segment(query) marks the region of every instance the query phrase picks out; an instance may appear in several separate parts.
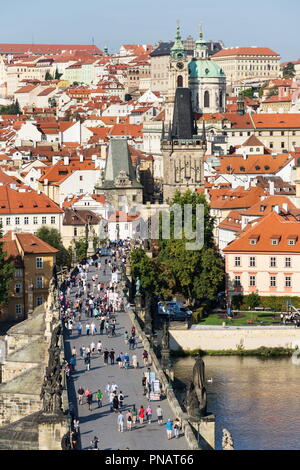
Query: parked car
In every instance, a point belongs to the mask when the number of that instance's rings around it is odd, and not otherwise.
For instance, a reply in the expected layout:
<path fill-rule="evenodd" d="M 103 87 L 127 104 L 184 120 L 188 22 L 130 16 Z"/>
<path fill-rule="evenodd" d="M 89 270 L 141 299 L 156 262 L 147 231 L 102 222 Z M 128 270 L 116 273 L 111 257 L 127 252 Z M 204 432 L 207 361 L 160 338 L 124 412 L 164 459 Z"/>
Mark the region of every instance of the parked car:
<path fill-rule="evenodd" d="M 171 320 L 179 320 L 184 321 L 192 315 L 192 311 L 186 307 L 184 307 L 182 302 L 178 302 L 169 301 L 165 302 L 158 302 L 158 314 L 165 317 L 170 319 Z"/>

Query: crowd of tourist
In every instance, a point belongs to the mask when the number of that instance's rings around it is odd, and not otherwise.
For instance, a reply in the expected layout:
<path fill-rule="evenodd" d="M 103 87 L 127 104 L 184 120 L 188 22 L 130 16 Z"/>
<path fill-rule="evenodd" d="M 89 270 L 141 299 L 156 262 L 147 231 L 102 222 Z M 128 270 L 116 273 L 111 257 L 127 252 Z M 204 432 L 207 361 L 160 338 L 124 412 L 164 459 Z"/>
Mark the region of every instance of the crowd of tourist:
<path fill-rule="evenodd" d="M 139 345 L 135 327 L 123 332 L 124 350 L 116 352 L 113 346 L 113 339 L 116 335 L 117 323 L 117 315 L 125 312 L 126 306 L 123 296 L 119 289 L 118 281 L 114 280 L 114 274 L 120 271 L 125 264 L 130 250 L 130 241 L 123 241 L 108 244 L 103 251 L 82 261 L 64 280 L 60 287 L 60 312 L 66 335 L 70 337 L 82 337 L 83 340 L 78 352 L 75 346 L 72 347 L 70 357 L 65 360 L 65 372 L 67 381 L 76 373 L 77 359 L 84 361 L 86 372 L 93 371 L 92 362 L 97 358 L 97 364 L 103 361 L 103 366 L 116 366 L 125 370 L 136 369 L 143 366 L 147 368 L 142 377 L 143 395 L 150 399 L 151 386 L 150 381 L 149 355 L 145 349 L 142 354 L 143 364 L 139 364 L 138 357 L 135 351 Z M 84 388 L 80 385 L 77 390 L 78 407 L 85 404 L 90 412 L 103 407 L 106 400 L 112 413 L 116 413 L 118 431 L 130 431 L 145 423 L 150 425 L 153 421 L 153 411 L 150 404 L 146 407 L 142 405 L 137 409 L 135 404 L 129 407 L 124 402 L 126 396 L 115 382 L 109 382 L 103 391 L 100 386 L 94 393 L 89 387 Z M 76 407 L 71 403 L 69 409 L 72 420 L 72 448 L 77 450 L 79 441 L 80 427 Z M 171 439 L 173 431 L 176 439 L 179 434 L 179 419 L 173 421 L 169 419 L 166 423 L 167 437 Z M 155 412 L 158 424 L 163 425 L 163 413 L 159 404 Z M 99 438 L 95 435 L 90 444 L 92 449 L 98 449 Z M 110 347 L 103 347 L 102 341 L 106 338 L 112 338 Z M 90 339 L 88 345 L 86 339 Z"/>

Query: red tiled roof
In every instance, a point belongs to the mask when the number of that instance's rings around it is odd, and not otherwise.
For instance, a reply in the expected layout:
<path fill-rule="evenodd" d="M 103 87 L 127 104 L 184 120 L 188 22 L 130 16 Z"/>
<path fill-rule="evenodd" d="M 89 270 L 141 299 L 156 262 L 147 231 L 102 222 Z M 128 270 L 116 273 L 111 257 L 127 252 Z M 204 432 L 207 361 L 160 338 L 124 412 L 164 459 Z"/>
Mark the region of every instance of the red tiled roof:
<path fill-rule="evenodd" d="M 294 216 L 288 217 L 283 217 L 273 211 L 258 222 L 253 224 L 243 232 L 239 238 L 231 242 L 224 250 L 225 253 L 234 252 L 279 252 L 300 253 L 300 222 L 296 220 Z M 271 239 L 275 237 L 275 233 L 280 237 L 277 245 L 272 245 Z M 288 239 L 295 238 L 296 240 L 294 245 L 288 245 Z M 256 238 L 257 240 L 256 244 L 251 245 L 248 240 Z"/>
<path fill-rule="evenodd" d="M 262 47 L 238 47 L 236 48 L 225 48 L 213 55 L 213 59 L 220 57 L 232 56 L 236 55 L 240 56 L 247 55 L 251 55 L 276 56 L 280 56 L 279 54 L 268 48 Z"/>
<path fill-rule="evenodd" d="M 7 186 L 0 186 L 0 214 L 19 214 L 42 213 L 63 213 L 62 209 L 43 193 L 38 194 L 35 190 L 31 190 L 23 192 L 12 189 L 6 185 Z"/>

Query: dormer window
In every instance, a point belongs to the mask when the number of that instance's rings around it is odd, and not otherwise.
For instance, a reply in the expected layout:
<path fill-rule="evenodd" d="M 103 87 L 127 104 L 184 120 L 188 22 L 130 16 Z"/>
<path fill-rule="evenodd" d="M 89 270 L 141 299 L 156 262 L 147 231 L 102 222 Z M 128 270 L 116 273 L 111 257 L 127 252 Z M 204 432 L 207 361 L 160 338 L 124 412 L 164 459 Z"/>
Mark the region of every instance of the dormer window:
<path fill-rule="evenodd" d="M 262 205 L 260 207 L 260 212 L 264 212 L 266 208 L 266 206 Z"/>
<path fill-rule="evenodd" d="M 297 239 L 296 235 L 295 237 L 288 238 L 288 245 L 291 246 L 295 245 L 297 240 Z"/>
<path fill-rule="evenodd" d="M 273 236 L 271 239 L 271 242 L 272 246 L 275 246 L 279 244 L 280 238 L 281 237 L 275 236 L 277 237 Z"/>
<path fill-rule="evenodd" d="M 249 241 L 250 245 L 256 245 L 258 240 L 258 238 L 250 238 Z"/>

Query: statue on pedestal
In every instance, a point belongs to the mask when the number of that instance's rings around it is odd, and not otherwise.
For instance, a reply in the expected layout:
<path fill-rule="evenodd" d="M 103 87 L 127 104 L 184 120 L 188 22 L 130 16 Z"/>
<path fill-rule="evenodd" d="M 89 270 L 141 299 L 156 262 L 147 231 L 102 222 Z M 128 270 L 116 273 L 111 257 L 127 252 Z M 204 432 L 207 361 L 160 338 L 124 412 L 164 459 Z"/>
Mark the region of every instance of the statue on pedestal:
<path fill-rule="evenodd" d="M 191 419 L 199 420 L 202 417 L 206 415 L 207 401 L 207 397 L 205 385 L 205 366 L 203 361 L 199 355 L 196 357 L 195 364 L 193 370 L 193 378 L 188 390 L 185 402 L 186 409 Z"/>
<path fill-rule="evenodd" d="M 140 288 L 141 285 L 139 277 L 137 277 L 135 285 L 136 291 L 136 296 L 141 295 Z"/>
<path fill-rule="evenodd" d="M 234 443 L 231 434 L 227 429 L 223 429 L 222 445 L 222 449 L 225 450 L 234 450 Z"/>

